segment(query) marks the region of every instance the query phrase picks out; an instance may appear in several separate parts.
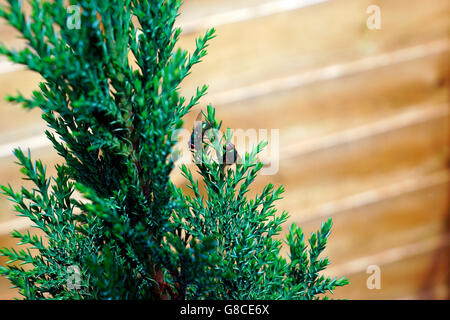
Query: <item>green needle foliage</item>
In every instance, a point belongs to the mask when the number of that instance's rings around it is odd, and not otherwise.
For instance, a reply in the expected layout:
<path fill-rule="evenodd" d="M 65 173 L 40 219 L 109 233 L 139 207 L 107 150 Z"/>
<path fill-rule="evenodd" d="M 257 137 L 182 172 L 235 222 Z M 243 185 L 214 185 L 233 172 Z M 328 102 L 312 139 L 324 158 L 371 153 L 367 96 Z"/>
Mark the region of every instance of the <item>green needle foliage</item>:
<path fill-rule="evenodd" d="M 204 151 L 209 148 L 227 156 L 232 135 L 228 130 L 220 137 L 209 135 L 201 138 L 201 148 L 194 148 L 193 153 L 202 181 L 196 181 L 187 166 L 180 168 L 190 188 L 189 195 L 173 184 L 169 177 L 174 167 L 173 151 L 177 141 L 171 138 L 183 124 L 183 118 L 206 93 L 206 86 L 200 87 L 189 101 L 179 94 L 180 83 L 206 54 L 207 43 L 214 37 L 214 28 L 196 40 L 196 50 L 191 54 L 175 47 L 181 30 L 173 26 L 181 4 L 180 0 L 86 0 L 68 1 L 48 1 L 30 0 L 31 10 L 25 15 L 21 0 L 7 0 L 8 4 L 0 8 L 0 16 L 21 33 L 28 45 L 18 51 L 0 45 L 0 53 L 42 76 L 42 82 L 30 98 L 19 94 L 7 97 L 8 101 L 21 104 L 27 109 L 40 108 L 49 129 L 45 134 L 65 161 L 56 167 L 56 177 L 48 177 L 44 165 L 16 148 L 14 152 L 25 178 L 33 182 L 34 188 L 15 191 L 9 186 L 3 186 L 2 191 L 14 204 L 19 216 L 27 217 L 39 231 L 35 234 L 12 232 L 24 249 L 19 250 L 4 248 L 0 252 L 10 260 L 0 271 L 26 299 L 316 299 L 349 282 L 345 279 L 327 278 L 320 274 L 329 264 L 328 259 L 319 257 L 325 248 L 332 224 L 330 219 L 306 243 L 301 229 L 293 224 L 285 241 L 291 250 L 288 260 L 280 255 L 282 242 L 275 237 L 288 217 L 287 213 L 277 214 L 274 205 L 284 190 L 269 184 L 256 197 L 249 199 L 247 194 L 262 165 L 256 158 L 266 143 L 261 143 L 238 160 L 233 170 L 225 161 L 212 161 L 213 153 Z M 222 125 L 215 117 L 213 108 L 209 106 L 204 116 L 207 127 L 218 131 Z"/>

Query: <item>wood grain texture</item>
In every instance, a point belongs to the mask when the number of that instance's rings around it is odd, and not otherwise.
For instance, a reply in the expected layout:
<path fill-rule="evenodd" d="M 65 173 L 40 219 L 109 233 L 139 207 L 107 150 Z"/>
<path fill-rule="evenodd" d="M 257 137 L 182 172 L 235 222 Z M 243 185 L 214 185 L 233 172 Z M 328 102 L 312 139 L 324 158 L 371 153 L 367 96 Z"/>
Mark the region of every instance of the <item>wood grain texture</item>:
<path fill-rule="evenodd" d="M 449 208 L 448 195 L 450 191 L 450 171 L 443 171 L 375 189 L 330 202 L 314 208 L 307 214 L 300 209 L 296 212 L 294 211 L 288 224 L 294 222 L 301 226 L 306 236 L 319 229 L 321 223 L 325 221 L 328 217 L 332 217 L 334 226 L 327 248 L 328 256 L 333 264 L 340 264 L 385 250 L 445 233 L 449 217 Z M 284 237 L 286 229 L 280 234 Z M 303 217 L 309 216 L 309 220 Z"/>
<path fill-rule="evenodd" d="M 330 1 L 305 8 L 217 27 L 217 38 L 210 43 L 208 58 L 192 72 L 192 77 L 185 82 L 186 92 L 192 92 L 199 84 L 197 78 L 210 85 L 210 92 L 214 93 L 250 85 L 257 79 L 270 79 L 276 75 L 283 76 L 345 61 L 350 61 L 371 55 L 446 37 L 450 22 L 448 21 L 449 5 L 448 1 L 432 0 L 432 4 L 418 0 L 378 1 L 383 14 L 383 25 L 380 32 L 373 32 L 366 27 L 366 8 L 373 2 L 366 0 L 339 0 Z M 180 44 L 182 48 L 193 48 L 194 38 L 197 34 L 182 37 Z"/>
<path fill-rule="evenodd" d="M 346 265 L 337 266 L 328 270 L 329 275 L 341 274 L 341 271 L 346 271 L 353 285 L 340 288 L 333 297 L 337 298 L 342 297 L 353 299 L 406 299 L 410 297 L 436 299 L 448 299 L 450 291 L 448 285 L 449 278 L 449 234 L 444 234 L 439 237 L 428 238 L 400 247 L 395 247 L 385 251 L 356 260 L 350 261 Z M 367 266 L 378 265 L 381 272 L 381 289 L 367 289 L 367 279 L 371 274 L 367 272 Z"/>

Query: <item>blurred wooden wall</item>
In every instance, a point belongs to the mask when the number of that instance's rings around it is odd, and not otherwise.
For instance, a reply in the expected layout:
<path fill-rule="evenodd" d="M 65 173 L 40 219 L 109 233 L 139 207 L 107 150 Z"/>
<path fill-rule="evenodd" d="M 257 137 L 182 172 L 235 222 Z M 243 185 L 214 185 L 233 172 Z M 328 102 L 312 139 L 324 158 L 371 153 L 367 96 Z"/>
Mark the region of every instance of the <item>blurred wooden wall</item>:
<path fill-rule="evenodd" d="M 449 259 L 450 217 L 449 208 L 449 146 L 450 2 L 445 0 L 186 0 L 179 21 L 184 31 L 179 46 L 192 50 L 195 38 L 211 27 L 217 27 L 217 37 L 210 44 L 209 53 L 183 85 L 182 92 L 188 96 L 201 84 L 210 84 L 209 93 L 185 122 L 188 128 L 197 112 L 209 102 L 216 106 L 218 118 L 231 128 L 280 129 L 280 168 L 276 175 L 258 177 L 256 189 L 269 181 L 286 186 L 285 198 L 278 203 L 278 209 L 291 212 L 289 223 L 298 223 L 307 234 L 319 228 L 321 222 L 331 216 L 335 222 L 326 253 L 332 262 L 327 274 L 350 277 L 351 284 L 336 291 L 334 298 L 363 299 L 448 299 L 450 294 Z M 11 152 L 13 147 L 31 148 L 33 158 L 41 158 L 50 168 L 59 161 L 43 135 L 44 124 L 38 111 L 26 112 L 19 107 L 0 102 L 0 183 L 18 187 L 24 184 Z M 37 85 L 39 76 L 0 59 L 0 97 L 17 92 L 30 93 Z M 6 197 L 0 197 L 0 246 L 10 246 L 16 242 L 7 235 L 11 229 L 28 229 L 28 221 L 16 218 Z M 373 3 L 381 8 L 381 30 L 369 30 L 365 24 L 369 16 L 365 9 Z M 381 271 L 381 289 L 368 289 L 366 285 L 369 265 L 378 265 Z M 10 45 L 22 45 L 15 32 L 3 24 L 0 28 L 0 39 Z M 5 279 L 0 279 L 0 299 L 16 296 Z M 175 173 L 176 183 L 184 183 Z"/>

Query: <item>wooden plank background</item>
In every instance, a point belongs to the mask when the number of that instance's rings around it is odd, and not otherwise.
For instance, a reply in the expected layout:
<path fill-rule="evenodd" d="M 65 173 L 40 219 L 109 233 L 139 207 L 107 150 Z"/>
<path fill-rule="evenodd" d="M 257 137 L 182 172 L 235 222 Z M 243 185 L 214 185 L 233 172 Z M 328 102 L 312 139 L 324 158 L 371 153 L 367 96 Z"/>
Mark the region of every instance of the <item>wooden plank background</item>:
<path fill-rule="evenodd" d="M 191 95 L 196 87 L 205 83 L 210 85 L 209 93 L 185 121 L 189 129 L 199 110 L 211 102 L 217 109 L 217 115 L 229 128 L 280 129 L 280 149 L 279 170 L 276 175 L 258 177 L 254 192 L 268 182 L 286 185 L 286 195 L 277 208 L 291 212 L 289 223 L 298 223 L 307 234 L 317 229 L 326 218 L 333 217 L 334 226 L 326 253 L 332 263 L 326 274 L 349 277 L 352 284 L 336 291 L 334 298 L 363 299 L 448 299 L 450 295 L 449 254 L 450 220 L 449 122 L 450 40 L 450 2 L 446 0 L 186 0 L 178 22 L 184 29 L 179 46 L 192 50 L 195 39 L 209 27 L 217 27 L 217 37 L 211 42 L 208 55 L 181 87 L 184 95 Z M 38 111 L 26 112 L 19 107 L 0 102 L 0 183 L 18 187 L 24 183 L 10 151 L 15 147 L 31 148 L 33 157 L 42 159 L 51 169 L 59 160 L 43 135 L 44 124 Z M 0 97 L 19 91 L 27 94 L 36 87 L 40 77 L 0 58 Z M 0 197 L 0 246 L 12 246 L 16 241 L 8 236 L 11 229 L 28 229 L 29 222 L 15 217 L 6 198 Z M 374 3 L 381 8 L 381 30 L 368 30 L 366 8 Z M 381 289 L 367 289 L 367 270 L 369 265 L 378 265 L 381 271 Z M 22 42 L 11 28 L 0 24 L 0 40 L 12 46 L 23 46 Z M 0 299 L 18 296 L 5 279 L 0 279 Z M 184 185 L 178 171 L 172 177 L 177 184 Z"/>

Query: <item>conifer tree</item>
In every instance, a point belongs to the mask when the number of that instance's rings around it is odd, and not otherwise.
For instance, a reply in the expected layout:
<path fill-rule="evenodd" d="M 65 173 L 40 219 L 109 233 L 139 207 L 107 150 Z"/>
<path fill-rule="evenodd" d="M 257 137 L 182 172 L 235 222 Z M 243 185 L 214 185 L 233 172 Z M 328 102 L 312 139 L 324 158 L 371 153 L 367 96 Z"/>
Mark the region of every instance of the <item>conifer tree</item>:
<path fill-rule="evenodd" d="M 15 190 L 10 186 L 2 186 L 2 192 L 13 202 L 18 215 L 30 219 L 34 225 L 30 232 L 11 231 L 23 249 L 3 248 L 0 253 L 10 261 L 0 271 L 26 299 L 318 299 L 349 282 L 345 279 L 328 278 L 320 274 L 329 263 L 327 258 L 318 257 L 325 249 L 332 223 L 329 219 L 306 243 L 301 228 L 291 225 L 285 241 L 289 248 L 289 258 L 279 254 L 283 242 L 275 238 L 288 216 L 287 212 L 277 213 L 273 203 L 282 197 L 283 187 L 265 186 L 256 197 L 246 196 L 262 166 L 257 157 L 266 143 L 258 143 L 251 152 L 239 155 L 231 142 L 231 130 L 219 137 L 204 133 L 207 129 L 222 130 L 211 105 L 205 111 L 199 128 L 194 128 L 190 145 L 195 166 L 201 177 L 200 181 L 195 180 L 188 166 L 182 166 L 181 171 L 191 192 L 187 193 L 173 184 L 169 176 L 174 168 L 173 152 L 177 141 L 171 138 L 183 125 L 183 119 L 207 92 L 207 86 L 200 87 L 192 98 L 186 99 L 179 94 L 180 84 L 205 55 L 208 43 L 214 36 L 213 28 L 197 39 L 194 53 L 174 48 L 182 30 L 173 26 L 181 5 L 180 0 L 52 0 L 29 0 L 31 11 L 26 14 L 21 0 L 8 0 L 7 5 L 0 7 L 0 16 L 17 29 L 28 45 L 19 49 L 0 45 L 1 54 L 41 75 L 42 82 L 29 98 L 19 94 L 7 97 L 7 101 L 20 104 L 27 109 L 40 108 L 48 129 L 45 134 L 64 161 L 56 167 L 56 175 L 50 178 L 42 161 L 32 161 L 30 153 L 15 148 L 14 153 L 26 179 L 33 182 L 34 188 Z M 214 150 L 218 157 L 214 162 L 212 152 L 204 150 Z"/>

